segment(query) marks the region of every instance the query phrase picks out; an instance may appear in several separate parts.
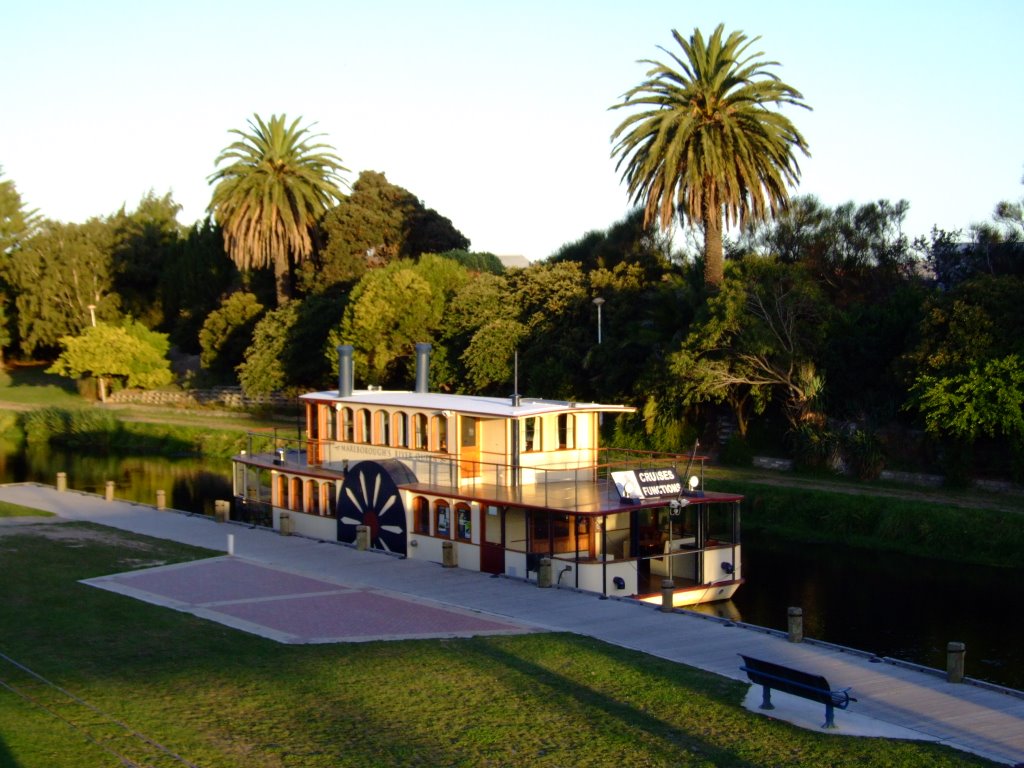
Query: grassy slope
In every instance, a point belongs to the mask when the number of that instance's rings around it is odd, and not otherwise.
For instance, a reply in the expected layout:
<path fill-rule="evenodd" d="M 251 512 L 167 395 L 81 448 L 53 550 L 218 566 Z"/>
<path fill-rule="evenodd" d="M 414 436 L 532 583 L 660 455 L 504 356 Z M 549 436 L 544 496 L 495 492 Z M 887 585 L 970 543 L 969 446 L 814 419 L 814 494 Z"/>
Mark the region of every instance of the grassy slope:
<path fill-rule="evenodd" d="M 111 540 L 69 539 L 54 542 L 24 528 L 0 537 L 7 574 L 0 584 L 0 650 L 201 766 L 469 766 L 529 765 L 648 766 L 961 766 L 990 764 L 934 745 L 836 737 L 803 731 L 740 708 L 745 685 L 587 639 L 557 634 L 512 637 L 309 646 L 287 646 L 77 583 L 83 578 L 205 555 L 200 550 L 84 525 L 63 524 L 60 528 Z M 116 763 L 79 734 L 0 687 L 0 764 L 29 768 L 89 767 Z M 10 666 L 0 660 L 0 678 L 18 682 Z M 110 746 L 135 756 L 134 746 L 116 739 Z"/>

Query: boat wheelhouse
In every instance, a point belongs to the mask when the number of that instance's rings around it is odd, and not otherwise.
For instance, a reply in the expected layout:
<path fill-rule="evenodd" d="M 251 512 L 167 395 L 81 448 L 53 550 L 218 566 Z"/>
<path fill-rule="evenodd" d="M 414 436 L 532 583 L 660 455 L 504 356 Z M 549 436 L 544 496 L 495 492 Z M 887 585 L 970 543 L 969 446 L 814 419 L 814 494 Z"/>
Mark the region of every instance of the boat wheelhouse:
<path fill-rule="evenodd" d="M 598 593 L 661 602 L 664 589 L 671 589 L 676 606 L 729 599 L 741 584 L 739 495 L 703 491 L 703 457 L 603 449 L 598 445 L 601 416 L 633 412 L 631 407 L 519 397 L 498 398 L 428 392 L 429 344 L 418 344 L 415 391 L 353 390 L 352 347 L 339 347 L 339 389 L 304 394 L 306 429 L 302 440 L 250 434 L 250 448 L 234 458 L 234 516 L 303 536 L 361 544 L 396 555 Z"/>

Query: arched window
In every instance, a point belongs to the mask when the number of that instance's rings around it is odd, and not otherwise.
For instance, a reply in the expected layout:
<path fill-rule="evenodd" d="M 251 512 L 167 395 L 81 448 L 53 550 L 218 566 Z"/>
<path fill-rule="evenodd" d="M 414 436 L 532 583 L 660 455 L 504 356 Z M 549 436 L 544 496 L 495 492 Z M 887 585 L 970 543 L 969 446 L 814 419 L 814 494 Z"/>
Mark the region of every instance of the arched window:
<path fill-rule="evenodd" d="M 334 440 L 340 439 L 338 432 L 338 412 L 336 408 L 332 406 L 327 406 L 327 439 Z"/>
<path fill-rule="evenodd" d="M 391 431 L 389 414 L 383 410 L 378 410 L 375 414 L 375 437 L 374 444 L 388 446 L 390 446 Z"/>
<path fill-rule="evenodd" d="M 394 435 L 394 445 L 403 448 L 410 448 L 410 441 L 408 417 L 405 412 L 399 411 L 393 415 Z"/>
<path fill-rule="evenodd" d="M 414 442 L 413 447 L 418 450 L 428 450 L 429 444 L 428 422 L 425 414 L 418 413 L 413 416 L 414 428 Z"/>
<path fill-rule="evenodd" d="M 291 478 L 290 485 L 290 495 L 288 508 L 294 511 L 298 511 L 302 510 L 303 501 L 302 484 L 301 478 Z"/>
<path fill-rule="evenodd" d="M 334 481 L 328 481 L 321 485 L 321 493 L 322 497 L 321 508 L 321 514 L 325 516 L 336 517 L 337 513 L 337 491 Z"/>
<path fill-rule="evenodd" d="M 287 476 L 278 474 L 274 496 L 274 504 L 281 508 L 288 508 L 289 503 L 288 482 Z"/>
<path fill-rule="evenodd" d="M 434 520 L 435 524 L 434 529 L 436 537 L 451 538 L 451 508 L 446 500 L 437 500 L 434 504 Z"/>
<path fill-rule="evenodd" d="M 310 514 L 320 515 L 320 494 L 317 480 L 311 479 L 307 479 L 305 486 L 305 495 L 304 497 L 306 506 L 304 511 Z"/>
<path fill-rule="evenodd" d="M 469 541 L 472 537 L 472 522 L 471 509 L 469 505 L 464 503 L 459 503 L 455 505 L 456 522 L 457 520 L 456 535 L 459 540 Z"/>
<path fill-rule="evenodd" d="M 357 412 L 357 430 L 356 439 L 359 443 L 370 444 L 372 439 L 371 424 L 371 415 L 369 409 L 359 409 Z"/>
<path fill-rule="evenodd" d="M 542 430 L 541 426 L 542 422 L 540 417 L 528 417 L 522 420 L 523 429 L 522 450 L 526 452 L 542 451 Z"/>
<path fill-rule="evenodd" d="M 346 407 L 342 409 L 342 435 L 338 438 L 345 442 L 351 443 L 354 442 L 354 416 L 352 408 Z"/>
<path fill-rule="evenodd" d="M 429 503 L 425 497 L 413 497 L 412 506 L 414 532 L 424 534 L 430 534 L 430 510 Z"/>

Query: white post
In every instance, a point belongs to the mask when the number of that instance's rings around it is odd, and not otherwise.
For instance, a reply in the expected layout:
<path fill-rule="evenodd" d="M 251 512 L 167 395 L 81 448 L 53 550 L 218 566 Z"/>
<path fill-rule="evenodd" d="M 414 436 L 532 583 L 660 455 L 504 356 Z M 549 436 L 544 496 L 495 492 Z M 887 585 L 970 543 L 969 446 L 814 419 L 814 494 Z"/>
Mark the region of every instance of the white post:
<path fill-rule="evenodd" d="M 235 547 L 234 534 L 227 534 L 227 554 L 232 557 L 235 553 Z"/>

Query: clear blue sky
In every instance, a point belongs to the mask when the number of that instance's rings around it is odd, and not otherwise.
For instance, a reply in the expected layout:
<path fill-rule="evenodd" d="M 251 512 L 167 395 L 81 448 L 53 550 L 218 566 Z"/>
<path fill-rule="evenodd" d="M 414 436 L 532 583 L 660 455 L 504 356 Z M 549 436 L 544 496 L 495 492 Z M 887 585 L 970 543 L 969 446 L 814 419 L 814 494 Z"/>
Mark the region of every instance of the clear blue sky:
<path fill-rule="evenodd" d="M 670 29 L 711 31 L 718 22 L 761 38 L 758 48 L 781 64 L 776 73 L 803 93 L 812 110 L 791 113 L 812 149 L 796 192 L 816 194 L 827 204 L 905 198 L 912 204 L 906 227 L 910 235 L 926 234 L 934 224 L 952 230 L 989 217 L 996 201 L 1024 197 L 1024 95 L 1020 77 L 1024 6 L 1020 1 L 824 3 L 666 0 L 490 3 L 483 0 L 420 2 L 193 2 L 38 1 L 8 5 L 0 14 L 0 164 L 28 206 L 51 218 L 73 222 L 135 206 L 146 190 L 171 194 L 184 208 L 178 219 L 187 225 L 204 216 L 214 158 L 252 114 L 284 113 L 316 123 L 353 173 L 377 169 L 453 221 L 478 250 L 542 258 L 593 229 L 604 229 L 627 213 L 629 203 L 610 156 L 610 134 L 623 115 L 606 109 L 644 76 L 641 58 L 665 58 L 656 46 L 672 46 Z"/>

